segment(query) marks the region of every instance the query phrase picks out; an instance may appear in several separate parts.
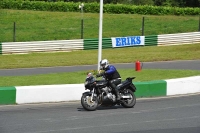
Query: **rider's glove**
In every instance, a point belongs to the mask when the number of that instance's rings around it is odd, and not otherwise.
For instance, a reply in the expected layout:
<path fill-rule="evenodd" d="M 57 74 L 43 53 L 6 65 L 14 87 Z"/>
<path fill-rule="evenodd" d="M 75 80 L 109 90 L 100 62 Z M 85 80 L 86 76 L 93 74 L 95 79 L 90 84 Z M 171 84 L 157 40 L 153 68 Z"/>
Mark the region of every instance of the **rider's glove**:
<path fill-rule="evenodd" d="M 96 75 L 97 78 L 103 76 L 104 74 L 105 73 L 101 73 Z"/>
<path fill-rule="evenodd" d="M 96 78 L 100 77 L 100 74 L 98 74 L 97 73 Z"/>

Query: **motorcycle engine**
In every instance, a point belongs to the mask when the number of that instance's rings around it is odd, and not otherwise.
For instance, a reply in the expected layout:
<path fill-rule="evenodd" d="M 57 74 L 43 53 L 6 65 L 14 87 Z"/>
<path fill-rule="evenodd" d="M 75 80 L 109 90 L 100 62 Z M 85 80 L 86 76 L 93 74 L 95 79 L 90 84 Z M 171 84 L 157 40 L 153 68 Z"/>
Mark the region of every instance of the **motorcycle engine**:
<path fill-rule="evenodd" d="M 108 93 L 107 96 L 109 99 L 115 102 L 116 100 L 116 96 L 114 94 L 110 93 Z"/>
<path fill-rule="evenodd" d="M 116 100 L 116 96 L 115 95 L 111 93 L 111 88 L 107 87 L 101 89 L 105 92 L 104 95 L 105 93 L 104 100 L 105 100 L 109 99 L 113 101 L 114 103 Z"/>
<path fill-rule="evenodd" d="M 111 90 L 109 87 L 105 87 L 101 89 L 107 94 L 112 91 Z"/>

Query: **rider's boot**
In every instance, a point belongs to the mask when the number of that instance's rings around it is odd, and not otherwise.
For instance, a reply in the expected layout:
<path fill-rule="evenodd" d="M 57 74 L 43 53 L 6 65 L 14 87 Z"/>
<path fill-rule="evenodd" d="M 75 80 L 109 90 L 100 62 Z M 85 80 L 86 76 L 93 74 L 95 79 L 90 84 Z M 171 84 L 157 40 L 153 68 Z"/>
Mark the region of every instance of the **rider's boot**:
<path fill-rule="evenodd" d="M 116 90 L 116 99 L 118 102 L 121 98 L 121 97 L 118 90 L 116 88 L 115 92 Z"/>

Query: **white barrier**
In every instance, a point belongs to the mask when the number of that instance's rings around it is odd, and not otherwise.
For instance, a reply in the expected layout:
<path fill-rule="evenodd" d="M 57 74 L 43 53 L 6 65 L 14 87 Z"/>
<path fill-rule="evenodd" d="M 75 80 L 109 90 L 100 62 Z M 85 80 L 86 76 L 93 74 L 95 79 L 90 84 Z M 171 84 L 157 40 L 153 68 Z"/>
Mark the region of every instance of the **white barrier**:
<path fill-rule="evenodd" d="M 33 103 L 55 102 L 81 100 L 82 93 L 86 91 L 84 85 L 85 84 L 69 84 L 65 85 L 48 85 L 28 86 L 16 86 L 16 104 Z M 165 80 L 167 84 L 166 91 L 166 96 L 175 95 L 186 94 L 195 93 L 199 93 L 200 91 L 200 76 L 193 76 L 195 77 L 190 77 L 174 79 Z"/>
<path fill-rule="evenodd" d="M 66 40 L 48 41 L 41 41 L 23 42 L 6 42 L 2 43 L 2 54 L 11 54 L 22 53 L 39 52 L 46 52 L 63 51 L 68 51 L 79 50 L 83 50 L 83 39 L 79 39 L 77 40 Z"/>
<path fill-rule="evenodd" d="M 172 34 L 168 34 L 158 35 L 158 43 L 157 41 L 158 46 L 162 46 L 175 45 L 187 44 L 191 44 L 200 43 L 200 32 L 191 32 L 187 33 L 182 33 Z"/>
<path fill-rule="evenodd" d="M 84 84 L 69 84 L 67 85 L 49 85 L 31 86 L 16 86 L 16 102 L 17 104 L 30 103 L 34 103 L 51 102 L 58 102 L 65 101 L 80 100 L 83 92 L 85 92 Z"/>
<path fill-rule="evenodd" d="M 193 77 L 189 77 L 183 78 L 173 79 L 165 80 L 167 83 L 167 96 L 170 95 L 175 95 L 184 94 L 195 93 L 200 92 L 200 76 L 195 76 Z"/>

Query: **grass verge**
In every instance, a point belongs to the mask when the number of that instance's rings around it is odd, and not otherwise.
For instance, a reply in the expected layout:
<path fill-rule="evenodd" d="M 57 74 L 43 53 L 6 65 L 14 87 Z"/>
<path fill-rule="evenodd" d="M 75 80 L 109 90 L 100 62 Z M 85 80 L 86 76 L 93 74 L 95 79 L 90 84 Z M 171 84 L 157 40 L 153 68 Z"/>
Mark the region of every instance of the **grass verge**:
<path fill-rule="evenodd" d="M 191 44 L 189 45 L 180 45 L 174 46 L 158 47 L 154 46 L 144 47 L 131 47 L 125 48 L 103 49 L 102 52 L 102 58 L 107 58 L 111 64 L 114 63 L 130 63 L 134 62 L 138 60 L 142 62 L 157 61 L 183 60 L 193 60 L 200 59 L 200 44 Z M 85 50 L 81 51 L 66 52 L 46 53 L 34 53 L 30 54 L 8 55 L 4 55 L 0 56 L 0 69 L 19 68 L 25 68 L 44 67 L 63 66 L 84 65 L 88 65 L 97 64 L 98 56 L 98 50 Z"/>
<path fill-rule="evenodd" d="M 86 79 L 86 73 L 89 71 L 81 71 L 77 72 L 60 73 L 44 74 L 39 75 L 21 76 L 14 76 L 0 77 L 0 86 L 20 86 L 39 85 L 44 85 L 63 84 L 75 84 L 84 83 L 85 77 Z M 185 77 L 194 76 L 200 75 L 200 71 L 192 70 L 173 70 L 153 69 L 143 69 L 142 71 L 136 72 L 135 70 L 131 69 L 118 69 L 119 73 L 121 74 L 122 80 L 124 80 L 128 77 L 136 76 L 135 77 L 137 78 L 133 81 L 146 81 L 168 79 Z"/>

